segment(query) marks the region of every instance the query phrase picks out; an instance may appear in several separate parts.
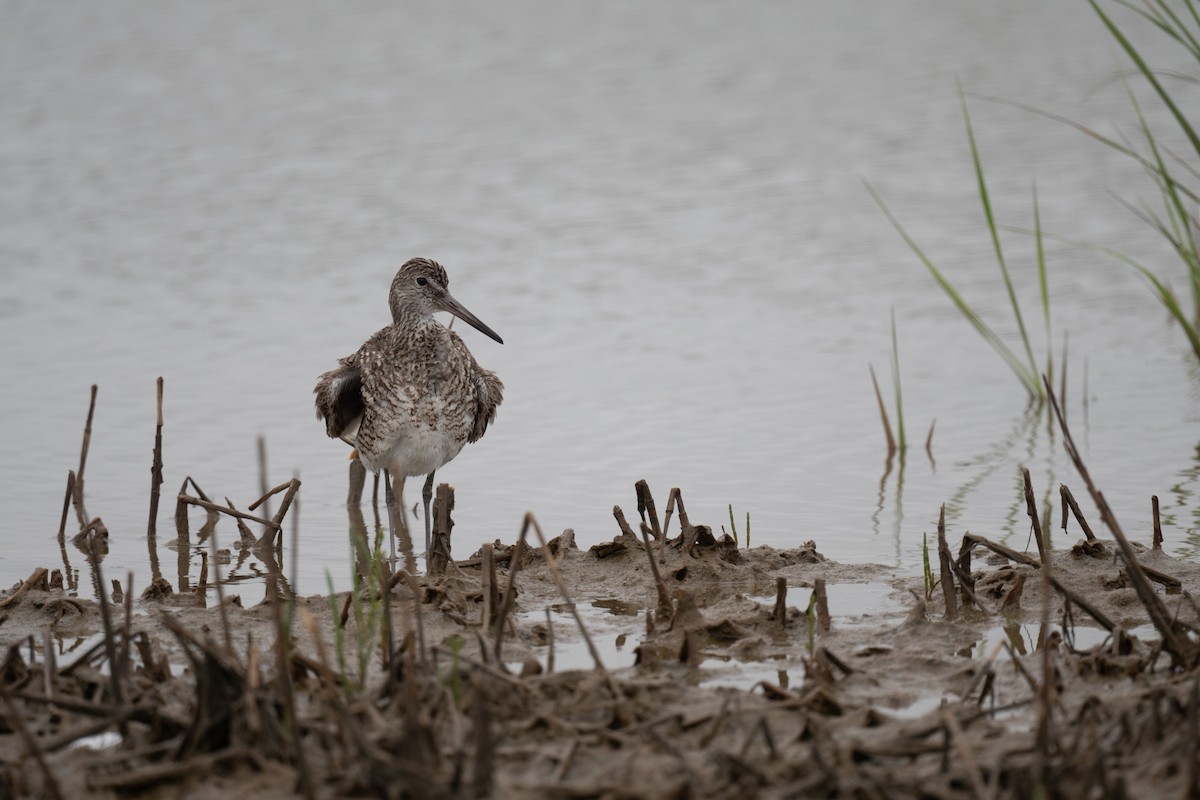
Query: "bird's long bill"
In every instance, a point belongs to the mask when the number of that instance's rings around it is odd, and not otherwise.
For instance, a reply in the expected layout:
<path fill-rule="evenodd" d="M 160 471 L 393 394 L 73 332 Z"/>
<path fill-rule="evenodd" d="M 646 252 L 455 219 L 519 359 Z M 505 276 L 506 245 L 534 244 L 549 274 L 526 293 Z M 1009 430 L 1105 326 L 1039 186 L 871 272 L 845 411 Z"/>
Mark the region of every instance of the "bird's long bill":
<path fill-rule="evenodd" d="M 503 344 L 503 339 L 447 292 L 437 303 L 440 310 L 446 311 L 456 316 L 499 343 Z"/>

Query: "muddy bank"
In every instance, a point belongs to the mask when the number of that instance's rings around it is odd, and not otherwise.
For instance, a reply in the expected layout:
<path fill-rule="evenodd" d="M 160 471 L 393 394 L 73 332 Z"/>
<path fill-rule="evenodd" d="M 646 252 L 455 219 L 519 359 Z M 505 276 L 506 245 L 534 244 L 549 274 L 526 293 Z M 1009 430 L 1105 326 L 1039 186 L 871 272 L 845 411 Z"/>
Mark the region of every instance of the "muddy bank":
<path fill-rule="evenodd" d="M 1053 796 L 1185 795 L 1197 788 L 1197 647 L 1199 567 L 1135 545 L 1136 561 L 1150 568 L 1158 610 L 1149 606 L 1113 543 L 1087 540 L 1050 558 L 1047 572 L 1033 553 L 1001 555 L 969 537 L 954 557 L 947 588 L 877 566 L 831 563 L 811 543 L 795 550 L 743 549 L 688 525 L 692 535 L 670 540 L 628 535 L 582 552 L 569 532 L 542 547 L 496 545 L 431 577 L 372 573 L 357 596 L 281 598 L 244 609 L 231 597 L 220 607 L 203 607 L 203 596 L 167 593 L 109 603 L 107 625 L 98 603 L 70 598 L 39 574 L 0 597 L 4 721 L 0 728 L 0 795 L 21 797 L 688 797 L 797 796 L 915 797 L 1026 796 L 1043 786 Z M 1170 628 L 1164 633 L 1154 622 L 1164 612 Z"/>

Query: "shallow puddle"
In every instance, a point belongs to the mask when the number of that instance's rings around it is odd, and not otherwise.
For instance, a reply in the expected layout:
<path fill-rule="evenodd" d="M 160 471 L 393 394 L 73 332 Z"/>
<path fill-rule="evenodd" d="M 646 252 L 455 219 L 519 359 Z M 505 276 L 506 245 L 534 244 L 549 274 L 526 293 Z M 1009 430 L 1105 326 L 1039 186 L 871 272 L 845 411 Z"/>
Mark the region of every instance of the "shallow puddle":
<path fill-rule="evenodd" d="M 602 599 L 579 604 L 577 610 L 606 668 L 615 669 L 633 666 L 636 657 L 634 652 L 644 635 L 646 609 L 640 605 L 617 599 Z M 750 689 L 764 681 L 786 688 L 799 686 L 804 680 L 804 667 L 781 656 L 769 655 L 759 658 L 741 658 L 722 652 L 717 647 L 703 647 L 703 659 L 694 676 L 698 684 L 744 689 Z M 891 621 L 891 617 L 902 618 L 906 611 L 892 601 L 893 587 L 882 582 L 831 584 L 826 587 L 834 628 Z M 594 660 L 568 608 L 560 604 L 551 607 L 549 619 L 553 629 L 554 670 L 592 669 Z M 811 587 L 789 587 L 789 607 L 806 608 Z M 548 667 L 551 645 L 547 644 L 530 648 L 544 669 Z M 524 622 L 546 624 L 547 618 L 545 611 L 533 611 L 520 615 Z M 775 596 L 756 595 L 749 598 L 768 610 L 774 607 Z M 894 609 L 894 615 L 880 609 Z"/>
<path fill-rule="evenodd" d="M 1035 623 L 1013 623 L 1006 625 L 999 625 L 989 628 L 969 649 L 962 651 L 962 655 L 977 658 L 989 658 L 999 651 L 1003 643 L 1008 642 L 1017 655 L 1025 655 L 1037 651 L 1040 625 Z M 1071 641 L 1075 650 L 1086 651 L 1103 644 L 1111 637 L 1105 628 L 1077 625 L 1071 632 Z M 1142 641 L 1150 641 L 1159 638 L 1156 629 L 1147 623 L 1127 632 Z M 1062 635 L 1061 625 L 1051 624 L 1050 632 Z"/>
<path fill-rule="evenodd" d="M 891 598 L 895 590 L 890 584 L 878 582 L 827 584 L 826 590 L 830 614 L 835 626 L 850 626 L 869 622 L 873 625 L 905 617 L 908 608 Z M 804 610 L 807 606 L 813 588 L 806 586 L 789 586 L 788 605 Z M 753 595 L 751 599 L 768 609 L 773 609 L 775 602 L 775 595 Z"/>

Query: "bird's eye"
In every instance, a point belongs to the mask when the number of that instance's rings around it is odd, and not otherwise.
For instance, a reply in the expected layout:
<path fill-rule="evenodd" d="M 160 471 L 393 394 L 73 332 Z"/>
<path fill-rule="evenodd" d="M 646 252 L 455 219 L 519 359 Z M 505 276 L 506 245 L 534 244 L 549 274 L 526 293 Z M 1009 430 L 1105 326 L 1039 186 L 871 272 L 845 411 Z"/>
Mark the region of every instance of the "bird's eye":
<path fill-rule="evenodd" d="M 426 277 L 419 277 L 416 279 L 416 283 L 421 286 L 425 286 L 428 282 Z"/>

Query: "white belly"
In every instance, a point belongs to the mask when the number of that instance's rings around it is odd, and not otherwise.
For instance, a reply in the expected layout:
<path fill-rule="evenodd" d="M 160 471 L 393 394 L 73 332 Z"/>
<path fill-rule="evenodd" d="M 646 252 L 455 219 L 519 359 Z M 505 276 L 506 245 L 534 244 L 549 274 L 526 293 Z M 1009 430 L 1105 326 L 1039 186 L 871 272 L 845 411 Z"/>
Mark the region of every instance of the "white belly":
<path fill-rule="evenodd" d="M 456 456 L 462 449 L 464 440 L 422 427 L 409 430 L 396 440 L 390 449 L 380 453 L 370 454 L 360 449 L 360 457 L 365 466 L 374 471 L 382 469 L 394 470 L 396 474 L 408 476 L 426 475 L 437 470 Z"/>

